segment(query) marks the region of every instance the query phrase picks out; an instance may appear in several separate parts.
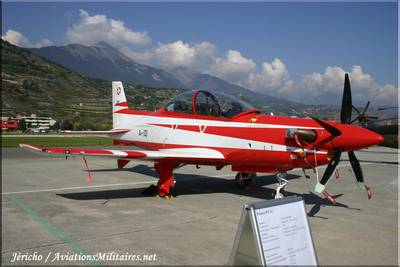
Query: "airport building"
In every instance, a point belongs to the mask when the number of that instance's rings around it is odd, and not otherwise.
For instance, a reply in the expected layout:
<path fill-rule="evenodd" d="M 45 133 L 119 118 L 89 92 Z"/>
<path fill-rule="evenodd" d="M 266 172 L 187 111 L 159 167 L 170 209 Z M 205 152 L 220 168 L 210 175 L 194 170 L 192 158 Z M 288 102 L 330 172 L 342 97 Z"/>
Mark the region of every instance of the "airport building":
<path fill-rule="evenodd" d="M 24 120 L 26 124 L 26 128 L 28 132 L 39 133 L 43 132 L 47 132 L 49 131 L 51 126 L 53 126 L 56 122 L 53 118 L 49 117 L 39 117 L 34 114 L 31 114 L 31 116 L 18 116 L 17 119 L 20 120 Z"/>

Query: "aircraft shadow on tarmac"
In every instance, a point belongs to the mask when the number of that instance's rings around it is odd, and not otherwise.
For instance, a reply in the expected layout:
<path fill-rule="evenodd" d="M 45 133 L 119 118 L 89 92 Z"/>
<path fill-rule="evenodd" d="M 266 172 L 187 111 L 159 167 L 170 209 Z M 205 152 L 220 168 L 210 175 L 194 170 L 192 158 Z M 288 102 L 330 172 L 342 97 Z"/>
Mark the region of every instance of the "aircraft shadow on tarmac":
<path fill-rule="evenodd" d="M 396 155 L 399 153 L 396 151 L 381 151 L 365 150 L 359 150 L 361 151 L 357 151 L 357 153 L 369 153 L 384 154 L 391 154 Z M 395 150 L 394 148 L 393 150 Z"/>
<path fill-rule="evenodd" d="M 275 175 L 268 175 L 258 176 L 250 188 L 246 189 L 237 188 L 232 174 L 232 179 L 228 179 L 215 177 L 209 177 L 201 175 L 189 174 L 180 174 L 175 174 L 176 185 L 172 191 L 174 196 L 178 197 L 182 195 L 208 194 L 217 193 L 229 193 L 244 196 L 262 199 L 272 199 L 275 189 L 268 188 L 264 186 L 276 183 Z M 110 199 L 133 198 L 153 197 L 153 194 L 147 192 L 149 187 L 144 188 L 116 189 L 74 193 L 60 193 L 56 195 L 66 198 L 76 200 L 106 200 L 107 203 Z M 301 194 L 286 191 L 286 196 L 294 195 L 301 196 L 306 205 L 313 205 L 307 216 L 318 218 L 327 219 L 329 218 L 315 215 L 320 211 L 321 206 L 333 206 L 330 201 L 323 199 L 311 192 Z M 146 175 L 153 177 L 157 177 L 156 173 L 153 168 L 145 165 L 138 165 L 134 167 L 123 169 L 104 169 L 90 170 L 94 172 L 129 171 Z M 342 203 L 337 202 L 335 206 L 349 209 L 361 210 L 360 209 L 352 208 Z M 288 174 L 286 180 L 298 179 L 303 177 L 298 175 Z M 332 196 L 336 199 L 342 196 L 343 194 Z"/>
<path fill-rule="evenodd" d="M 148 176 L 153 177 L 158 177 L 156 172 L 155 172 L 154 168 L 143 164 L 140 164 L 130 168 L 113 168 L 101 169 L 97 169 L 91 170 L 92 173 L 101 172 L 132 172 L 137 173 Z"/>
<path fill-rule="evenodd" d="M 370 163 L 385 164 L 395 165 L 399 165 L 399 162 L 387 161 L 383 161 L 367 160 L 359 160 L 360 163 Z M 349 160 L 343 159 L 345 160 L 341 160 L 344 162 L 350 162 Z"/>

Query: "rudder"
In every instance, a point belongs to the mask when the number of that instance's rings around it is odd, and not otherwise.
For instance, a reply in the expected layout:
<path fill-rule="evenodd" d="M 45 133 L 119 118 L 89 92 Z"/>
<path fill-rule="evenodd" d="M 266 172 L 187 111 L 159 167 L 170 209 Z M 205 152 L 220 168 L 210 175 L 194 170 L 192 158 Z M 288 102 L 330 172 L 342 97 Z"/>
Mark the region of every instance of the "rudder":
<path fill-rule="evenodd" d="M 124 89 L 121 81 L 113 81 L 112 84 L 112 102 L 113 122 L 113 127 L 114 129 L 123 127 L 121 119 L 121 116 L 117 113 L 116 112 L 126 109 L 128 109 L 128 104 L 126 100 Z"/>

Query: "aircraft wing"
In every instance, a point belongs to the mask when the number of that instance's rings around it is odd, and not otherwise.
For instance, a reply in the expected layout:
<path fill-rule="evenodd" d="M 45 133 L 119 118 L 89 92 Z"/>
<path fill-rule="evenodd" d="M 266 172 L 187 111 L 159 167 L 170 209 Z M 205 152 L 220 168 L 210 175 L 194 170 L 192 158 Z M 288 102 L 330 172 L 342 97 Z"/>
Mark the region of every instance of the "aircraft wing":
<path fill-rule="evenodd" d="M 128 129 L 111 129 L 113 130 L 101 131 L 77 131 L 65 130 L 61 131 L 62 134 L 73 135 L 112 135 L 124 133 L 131 131 Z"/>
<path fill-rule="evenodd" d="M 224 159 L 224 155 L 220 152 L 216 150 L 205 148 L 182 148 L 162 149 L 153 151 L 151 150 L 145 150 L 103 149 L 69 148 L 44 147 L 26 144 L 20 144 L 20 147 L 38 152 L 53 154 L 72 155 L 97 156 L 108 157 L 123 159 L 133 159 L 154 160 L 167 158 L 174 159 L 178 159 L 182 158 L 189 159 Z"/>

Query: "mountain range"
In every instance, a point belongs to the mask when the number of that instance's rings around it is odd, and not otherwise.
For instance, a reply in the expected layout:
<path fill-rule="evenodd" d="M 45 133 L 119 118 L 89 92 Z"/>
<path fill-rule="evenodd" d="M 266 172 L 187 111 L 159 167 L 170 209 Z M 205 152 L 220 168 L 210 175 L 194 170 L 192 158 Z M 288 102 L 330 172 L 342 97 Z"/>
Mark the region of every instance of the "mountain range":
<path fill-rule="evenodd" d="M 173 87 L 182 88 L 183 86 L 173 75 L 163 70 L 149 66 L 140 64 L 129 58 L 114 48 L 104 42 L 100 42 L 94 46 L 88 46 L 77 44 L 72 44 L 64 46 L 51 46 L 39 48 L 34 48 L 28 49 L 34 54 L 39 55 L 47 59 L 60 64 L 83 75 L 94 78 L 98 78 L 110 80 L 119 80 L 148 86 L 165 87 Z"/>
<path fill-rule="evenodd" d="M 295 103 L 285 99 L 275 97 L 268 95 L 257 93 L 246 88 L 228 82 L 218 77 L 212 75 L 201 73 L 185 67 L 177 67 L 171 71 L 180 82 L 187 88 L 195 90 L 222 91 L 229 94 L 249 99 L 258 103 L 259 106 L 264 106 L 270 104 L 274 104 L 285 103 L 289 104 L 302 106 L 302 104 Z"/>
<path fill-rule="evenodd" d="M 259 107 L 266 106 L 284 104 L 289 104 L 297 106 L 304 106 L 304 105 L 291 102 L 287 100 L 257 93 L 245 88 L 228 82 L 218 77 L 207 74 L 201 73 L 185 67 L 180 67 L 173 69 L 170 73 L 161 69 L 137 63 L 114 48 L 103 41 L 93 46 L 88 46 L 77 44 L 72 44 L 64 46 L 53 46 L 28 49 L 33 53 L 55 62 L 86 76 L 110 80 L 119 80 L 149 86 L 183 88 L 197 90 L 220 91 L 255 101 Z"/>

